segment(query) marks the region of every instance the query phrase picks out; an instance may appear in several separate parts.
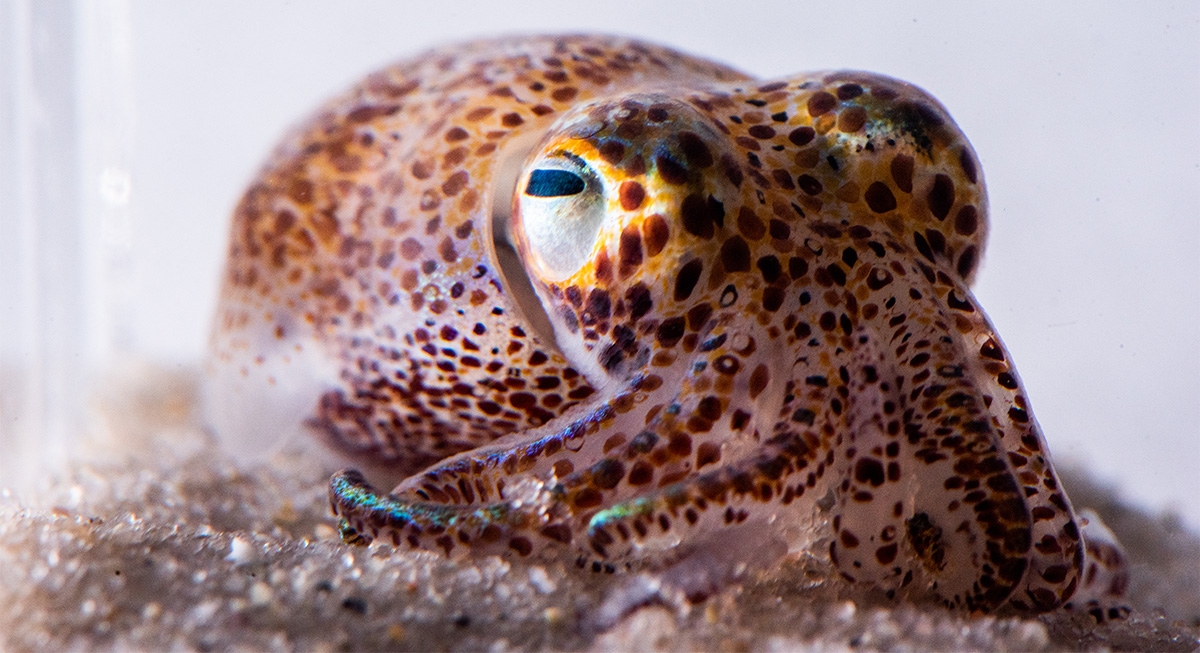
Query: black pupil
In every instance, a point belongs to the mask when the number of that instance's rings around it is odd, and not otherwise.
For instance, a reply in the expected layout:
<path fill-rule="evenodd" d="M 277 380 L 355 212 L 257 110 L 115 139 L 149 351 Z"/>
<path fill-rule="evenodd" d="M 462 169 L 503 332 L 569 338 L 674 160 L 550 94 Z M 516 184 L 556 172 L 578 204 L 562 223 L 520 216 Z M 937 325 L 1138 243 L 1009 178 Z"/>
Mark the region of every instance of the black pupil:
<path fill-rule="evenodd" d="M 578 175 L 568 171 L 553 169 L 536 169 L 531 173 L 525 193 L 530 196 L 537 197 L 553 197 L 574 195 L 582 192 L 585 188 L 584 180 Z"/>

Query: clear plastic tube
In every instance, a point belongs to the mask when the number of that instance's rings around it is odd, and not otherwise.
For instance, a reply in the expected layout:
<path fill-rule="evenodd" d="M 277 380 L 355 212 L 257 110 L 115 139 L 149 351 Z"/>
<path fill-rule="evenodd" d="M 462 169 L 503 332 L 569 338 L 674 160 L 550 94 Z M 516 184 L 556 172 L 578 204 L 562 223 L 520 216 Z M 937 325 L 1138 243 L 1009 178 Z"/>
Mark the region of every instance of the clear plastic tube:
<path fill-rule="evenodd" d="M 123 324 L 130 288 L 131 183 L 128 172 L 135 121 L 128 1 L 14 0 L 0 4 L 0 488 L 32 489 L 34 481 L 72 454 L 89 428 L 88 401 L 89 382 L 117 350 L 129 344 Z"/>

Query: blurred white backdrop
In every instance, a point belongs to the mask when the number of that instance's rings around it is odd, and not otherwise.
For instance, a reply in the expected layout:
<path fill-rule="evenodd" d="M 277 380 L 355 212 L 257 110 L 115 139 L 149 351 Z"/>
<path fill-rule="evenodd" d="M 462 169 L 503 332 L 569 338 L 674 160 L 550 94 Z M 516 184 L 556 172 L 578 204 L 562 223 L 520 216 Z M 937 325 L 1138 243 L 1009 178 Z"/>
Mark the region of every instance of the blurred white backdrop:
<path fill-rule="evenodd" d="M 133 348 L 163 361 L 193 362 L 201 358 L 214 304 L 230 209 L 277 138 L 325 99 L 372 70 L 434 44 L 500 33 L 596 31 L 636 35 L 725 62 L 762 77 L 826 68 L 864 68 L 910 80 L 938 96 L 971 139 L 983 163 L 991 198 L 992 234 L 977 293 L 1012 352 L 1055 456 L 1088 466 L 1130 498 L 1156 509 L 1171 507 L 1200 530 L 1200 76 L 1200 2 L 1014 2 L 724 3 L 578 2 L 249 2 L 226 0 L 191 3 L 116 0 L 130 15 L 135 121 L 130 159 L 133 279 L 131 336 Z"/>

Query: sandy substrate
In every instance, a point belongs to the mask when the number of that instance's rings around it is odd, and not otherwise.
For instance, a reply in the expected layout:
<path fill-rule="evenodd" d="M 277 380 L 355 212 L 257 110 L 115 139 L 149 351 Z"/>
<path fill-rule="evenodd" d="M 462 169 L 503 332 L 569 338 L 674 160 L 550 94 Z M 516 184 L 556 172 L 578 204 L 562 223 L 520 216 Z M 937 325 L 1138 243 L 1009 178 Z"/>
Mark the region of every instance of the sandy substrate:
<path fill-rule="evenodd" d="M 929 604 L 893 603 L 833 578 L 827 561 L 818 555 L 802 557 L 728 587 L 701 604 L 692 606 L 669 591 L 656 591 L 658 579 L 650 574 L 595 575 L 555 561 L 520 563 L 490 557 L 452 561 L 430 554 L 344 546 L 337 538 L 325 498 L 326 471 L 304 457 L 280 456 L 269 465 L 243 466 L 225 456 L 198 427 L 193 412 L 193 375 L 142 369 L 112 383 L 101 402 L 110 423 L 105 435 L 91 438 L 88 452 L 33 494 L 0 497 L 0 648 L 13 651 L 82 648 L 225 650 L 311 649 L 876 650 L 1200 650 L 1200 539 L 1169 516 L 1152 516 L 1122 503 L 1115 492 L 1070 469 L 1059 469 L 1076 506 L 1095 509 L 1125 545 L 1132 564 L 1129 619 L 1097 626 L 1088 615 L 1059 613 L 1031 620 L 1008 616 L 967 617 Z"/>

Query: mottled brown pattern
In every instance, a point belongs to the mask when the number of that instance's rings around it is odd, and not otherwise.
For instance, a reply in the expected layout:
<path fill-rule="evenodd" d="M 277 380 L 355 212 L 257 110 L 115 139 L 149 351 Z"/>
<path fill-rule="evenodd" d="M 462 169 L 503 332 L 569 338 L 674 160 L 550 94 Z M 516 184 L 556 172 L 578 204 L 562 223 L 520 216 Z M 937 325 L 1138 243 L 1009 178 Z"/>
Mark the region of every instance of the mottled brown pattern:
<path fill-rule="evenodd" d="M 1088 554 L 1077 520 L 1052 470 L 1046 448 L 1010 359 L 969 289 L 989 228 L 982 174 L 969 144 L 937 101 L 908 83 L 861 72 L 814 73 L 759 83 L 720 65 L 633 40 L 577 36 L 484 41 L 433 51 L 375 74 L 321 111 L 282 146 L 237 208 L 213 351 L 213 368 L 239 380 L 297 374 L 311 381 L 301 394 L 308 431 L 361 464 L 409 475 L 391 494 L 378 493 L 355 471 L 335 476 L 329 498 L 348 542 L 384 541 L 454 554 L 471 551 L 521 557 L 564 550 L 595 571 L 677 560 L 732 525 L 760 528 L 765 538 L 794 536 L 827 519 L 835 534 L 828 551 L 843 576 L 897 594 L 910 587 L 933 590 L 949 606 L 985 613 L 1007 603 L 1028 612 L 1055 609 L 1075 595 Z M 521 166 L 514 188 L 499 185 L 505 164 Z M 520 262 L 502 263 L 506 242 L 514 243 Z"/>

